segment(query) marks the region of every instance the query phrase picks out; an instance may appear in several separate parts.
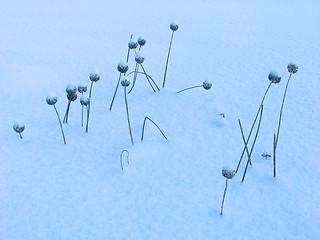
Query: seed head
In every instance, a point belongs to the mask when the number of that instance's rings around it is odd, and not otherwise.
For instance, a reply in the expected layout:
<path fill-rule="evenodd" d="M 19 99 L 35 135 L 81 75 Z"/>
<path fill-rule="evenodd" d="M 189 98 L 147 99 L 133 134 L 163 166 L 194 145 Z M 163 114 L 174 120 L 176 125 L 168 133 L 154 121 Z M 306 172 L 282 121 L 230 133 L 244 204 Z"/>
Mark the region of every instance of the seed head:
<path fill-rule="evenodd" d="M 120 63 L 119 61 L 117 68 L 120 73 L 126 73 L 128 70 L 128 65 L 122 61 Z"/>
<path fill-rule="evenodd" d="M 174 31 L 178 30 L 179 26 L 179 25 L 173 22 L 171 22 L 170 27 L 171 30 Z"/>
<path fill-rule="evenodd" d="M 144 46 L 146 44 L 146 40 L 142 37 L 139 37 L 138 39 L 138 43 L 140 46 Z"/>
<path fill-rule="evenodd" d="M 78 89 L 79 93 L 83 93 L 87 91 L 87 86 L 86 86 L 82 84 L 81 83 L 78 87 Z"/>
<path fill-rule="evenodd" d="M 298 70 L 298 66 L 297 65 L 293 63 L 289 63 L 287 67 L 289 73 L 291 73 L 295 74 Z"/>
<path fill-rule="evenodd" d="M 134 39 L 130 39 L 129 44 L 128 42 L 128 47 L 131 49 L 136 49 L 138 45 L 138 42 Z"/>
<path fill-rule="evenodd" d="M 56 104 L 57 100 L 57 98 L 54 94 L 50 94 L 52 95 L 47 96 L 46 100 L 47 104 L 52 105 Z"/>
<path fill-rule="evenodd" d="M 69 84 L 66 88 L 66 92 L 69 94 L 75 94 L 77 92 L 77 88 L 73 85 Z"/>
<path fill-rule="evenodd" d="M 273 71 L 269 73 L 268 78 L 271 82 L 276 84 L 280 82 L 281 78 L 276 72 Z"/>
<path fill-rule="evenodd" d="M 126 80 L 128 79 L 124 79 L 122 80 L 121 81 L 121 85 L 124 87 L 128 87 L 130 85 L 130 81 Z"/>
<path fill-rule="evenodd" d="M 135 57 L 135 61 L 140 64 L 142 64 L 144 62 L 144 58 L 142 54 L 139 52 L 138 52 Z"/>
<path fill-rule="evenodd" d="M 99 81 L 100 77 L 97 73 L 93 72 L 91 72 L 89 76 L 89 78 L 92 82 L 96 82 Z"/>
<path fill-rule="evenodd" d="M 77 94 L 75 93 L 73 94 L 67 94 L 67 99 L 70 101 L 75 101 L 77 98 Z"/>
<path fill-rule="evenodd" d="M 211 89 L 212 85 L 212 83 L 207 80 L 206 79 L 203 83 L 203 87 L 206 91 L 207 90 Z"/>
<path fill-rule="evenodd" d="M 235 175 L 235 170 L 233 170 L 230 166 L 226 165 L 227 166 L 224 166 L 222 170 L 222 174 L 225 178 L 230 179 L 232 179 Z"/>
<path fill-rule="evenodd" d="M 19 122 L 15 122 L 17 123 L 14 123 L 13 127 L 14 131 L 18 133 L 22 133 L 23 132 L 25 128 L 25 124 Z"/>
<path fill-rule="evenodd" d="M 90 98 L 86 97 L 87 96 L 82 96 L 80 99 L 80 101 L 81 105 L 88 106 L 90 103 Z"/>

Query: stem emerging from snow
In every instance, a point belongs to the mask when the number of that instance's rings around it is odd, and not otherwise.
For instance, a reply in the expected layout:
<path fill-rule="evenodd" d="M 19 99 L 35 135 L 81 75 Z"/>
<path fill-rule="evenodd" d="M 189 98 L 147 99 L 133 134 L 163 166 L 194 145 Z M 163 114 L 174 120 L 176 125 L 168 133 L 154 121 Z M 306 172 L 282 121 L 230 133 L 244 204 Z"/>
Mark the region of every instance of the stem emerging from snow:
<path fill-rule="evenodd" d="M 163 84 L 162 86 L 164 89 L 166 78 L 167 70 L 169 59 L 170 52 L 171 50 L 172 42 L 174 34 L 174 31 L 172 31 L 172 33 L 170 43 L 167 57 L 165 69 L 164 76 Z"/>
<path fill-rule="evenodd" d="M 59 122 L 63 137 L 64 143 L 65 144 L 66 144 L 65 135 L 64 134 L 62 125 L 60 117 L 55 105 L 53 105 L 58 117 Z"/>
<path fill-rule="evenodd" d="M 89 95 L 90 103 L 89 101 L 87 112 L 87 121 L 86 128 L 86 132 L 88 132 L 89 122 L 90 107 L 91 105 L 91 96 L 93 84 L 93 80 L 91 83 Z"/>
<path fill-rule="evenodd" d="M 147 119 L 155 125 L 161 133 L 166 140 L 168 140 L 164 133 L 163 132 L 159 127 L 153 120 L 146 116 L 144 120 L 143 125 L 142 132 L 141 141 L 143 141 L 144 137 L 144 132 L 146 121 Z"/>
<path fill-rule="evenodd" d="M 127 98 L 126 90 L 126 86 L 124 86 L 124 91 L 125 101 L 126 107 L 127 117 L 129 129 L 131 141 L 132 145 L 134 145 L 132 133 L 131 128 L 130 120 L 129 116 L 129 112 Z"/>
<path fill-rule="evenodd" d="M 228 179 L 226 179 L 226 183 L 223 196 L 221 207 L 221 213 L 219 214 L 223 215 L 223 209 L 225 197 L 228 185 Z"/>
<path fill-rule="evenodd" d="M 121 168 L 123 172 L 123 163 L 122 165 L 123 153 L 126 152 L 127 154 L 127 163 L 129 166 L 129 154 L 128 150 L 123 150 L 120 155 L 120 158 Z"/>

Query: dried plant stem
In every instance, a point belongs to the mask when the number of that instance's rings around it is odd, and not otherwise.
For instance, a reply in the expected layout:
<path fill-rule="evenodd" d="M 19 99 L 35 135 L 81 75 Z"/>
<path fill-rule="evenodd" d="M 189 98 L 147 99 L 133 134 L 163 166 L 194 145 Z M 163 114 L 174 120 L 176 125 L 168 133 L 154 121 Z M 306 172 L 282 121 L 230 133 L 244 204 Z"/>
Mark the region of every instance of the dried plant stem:
<path fill-rule="evenodd" d="M 121 77 L 122 72 L 121 74 L 120 72 L 119 77 L 116 87 L 112 100 L 110 106 L 109 110 L 111 111 L 112 109 L 113 104 L 117 93 L 120 81 Z"/>
<path fill-rule="evenodd" d="M 20 132 L 19 131 L 19 135 L 22 140 L 22 136 Z"/>
<path fill-rule="evenodd" d="M 220 214 L 223 215 L 223 209 L 225 197 L 228 185 L 228 179 L 226 179 L 226 183 L 223 196 L 221 207 L 221 211 Z"/>
<path fill-rule="evenodd" d="M 154 87 L 153 89 L 151 82 L 150 84 L 150 80 L 151 80 L 153 84 L 154 84 L 158 91 L 160 91 L 159 87 L 157 85 L 153 79 L 151 77 L 149 81 L 149 77 L 147 76 L 149 76 L 146 72 L 142 64 L 139 64 L 141 67 L 143 71 L 143 72 L 145 75 L 150 85 L 155 92 Z"/>
<path fill-rule="evenodd" d="M 287 84 L 286 85 L 284 94 L 281 107 L 279 118 L 278 128 L 276 136 L 275 147 L 276 148 L 278 143 L 279 135 L 280 128 L 282 117 L 283 108 L 285 100 L 288 87 L 292 74 L 291 72 L 290 75 L 287 81 Z"/>
<path fill-rule="evenodd" d="M 167 57 L 165 69 L 164 76 L 163 84 L 162 86 L 164 89 L 166 78 L 167 70 L 169 59 L 170 54 L 171 50 L 172 43 L 174 34 L 174 31 L 172 31 L 172 33 L 170 43 Z"/>
<path fill-rule="evenodd" d="M 274 177 L 276 177 L 276 134 L 274 134 L 274 138 L 273 149 L 273 159 L 274 173 Z"/>
<path fill-rule="evenodd" d="M 130 47 L 128 47 L 128 49 L 126 61 L 128 64 L 130 52 Z M 133 36 L 131 33 L 130 40 L 131 40 Z"/>
<path fill-rule="evenodd" d="M 250 152 L 249 156 L 251 156 L 256 140 L 258 135 L 261 123 L 263 111 L 263 105 L 261 105 L 260 117 L 259 120 L 257 130 L 255 136 Z M 248 166 L 250 158 L 248 158 L 245 169 L 242 180 L 242 182 L 244 181 Z"/>
<path fill-rule="evenodd" d="M 81 120 L 81 125 L 83 128 L 83 115 L 84 109 L 83 111 L 84 108 L 82 104 L 82 113 L 81 117 L 82 115 Z M 83 97 L 83 92 L 82 95 Z"/>
<path fill-rule="evenodd" d="M 247 147 L 247 141 L 246 143 L 245 137 L 243 131 L 243 130 L 240 119 L 238 119 L 239 124 L 241 132 L 242 137 L 245 147 L 249 161 L 250 165 L 252 165 L 251 161 L 250 154 Z"/>
<path fill-rule="evenodd" d="M 93 84 L 93 80 L 91 83 L 89 95 L 90 103 L 89 101 L 87 112 L 87 119 L 86 128 L 86 132 L 88 132 L 89 124 L 90 106 L 91 108 L 91 96 Z"/>
<path fill-rule="evenodd" d="M 134 87 L 136 82 L 137 74 L 139 70 L 139 65 L 137 62 L 135 66 L 134 75 L 133 82 L 131 88 L 128 92 L 128 94 L 130 94 Z M 139 52 L 141 49 L 141 44 L 139 47 Z"/>
<path fill-rule="evenodd" d="M 64 144 L 66 144 L 65 136 L 64 133 L 61 121 L 60 117 L 55 105 L 53 105 L 58 117 L 59 122 L 61 130 L 63 136 Z"/>
<path fill-rule="evenodd" d="M 64 118 L 63 123 L 67 123 L 68 119 L 69 109 L 70 109 L 71 101 L 69 100 L 66 111 Z"/>
<path fill-rule="evenodd" d="M 249 142 L 251 135 L 257 119 L 262 107 L 264 101 L 268 91 L 269 91 L 269 90 L 271 86 L 272 82 L 271 81 L 267 88 L 265 92 L 259 107 L 255 117 L 254 121 L 252 125 L 248 136 L 246 140 L 247 144 Z M 239 167 L 241 163 L 245 150 L 245 146 L 243 150 L 243 151 L 239 160 L 236 170 L 237 173 L 239 168 Z"/>
<path fill-rule="evenodd" d="M 155 125 L 161 133 L 166 140 L 168 140 L 164 133 L 163 132 L 159 127 L 153 120 L 146 116 L 144 120 L 143 125 L 142 132 L 141 141 L 143 141 L 144 137 L 144 132 L 146 121 L 147 119 Z"/>
<path fill-rule="evenodd" d="M 203 87 L 203 85 L 199 85 L 197 86 L 189 87 L 181 90 L 176 93 L 180 93 L 187 90 L 195 88 Z"/>
<path fill-rule="evenodd" d="M 123 170 L 123 165 L 122 161 L 123 157 L 123 153 L 126 152 L 127 154 L 127 163 L 129 166 L 129 154 L 128 150 L 123 150 L 120 155 L 120 161 L 122 172 Z"/>
<path fill-rule="evenodd" d="M 132 133 L 131 128 L 129 113 L 127 98 L 126 88 L 127 88 L 125 85 L 124 89 L 125 103 L 126 107 L 127 117 L 129 129 L 131 141 L 132 145 L 134 145 Z"/>

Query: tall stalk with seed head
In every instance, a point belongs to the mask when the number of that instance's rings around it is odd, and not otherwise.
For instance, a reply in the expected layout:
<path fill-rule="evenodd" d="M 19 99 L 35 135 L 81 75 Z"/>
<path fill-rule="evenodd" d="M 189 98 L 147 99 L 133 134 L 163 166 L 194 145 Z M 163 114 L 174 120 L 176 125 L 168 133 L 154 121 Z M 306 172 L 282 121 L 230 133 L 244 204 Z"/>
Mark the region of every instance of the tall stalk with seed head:
<path fill-rule="evenodd" d="M 91 82 L 91 84 L 89 94 L 89 99 L 90 99 L 87 112 L 87 117 L 86 132 L 88 132 L 89 124 L 89 118 L 91 105 L 91 101 L 92 91 L 93 83 L 98 81 L 100 80 L 100 76 L 96 73 L 95 72 L 91 72 L 89 76 L 89 78 Z"/>

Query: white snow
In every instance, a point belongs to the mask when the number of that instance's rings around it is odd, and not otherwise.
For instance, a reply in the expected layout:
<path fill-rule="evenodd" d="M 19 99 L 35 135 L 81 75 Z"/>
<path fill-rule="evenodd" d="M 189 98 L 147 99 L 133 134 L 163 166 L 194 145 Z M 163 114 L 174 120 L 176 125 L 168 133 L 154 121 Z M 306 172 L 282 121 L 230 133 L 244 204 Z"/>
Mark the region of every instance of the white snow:
<path fill-rule="evenodd" d="M 9 0 L 0 3 L 0 85 L 1 93 L 0 110 L 0 240 L 59 239 L 63 240 L 100 239 L 121 240 L 154 239 L 247 239 L 251 240 L 286 239 L 294 240 L 320 239 L 320 160 L 320 109 L 319 58 L 320 54 L 319 1 L 278 0 L 260 1 L 247 0 L 209 1 L 176 0 L 172 1 L 60 0 L 51 1 L 33 0 Z M 179 22 L 179 30 L 174 33 L 165 87 L 154 93 L 142 74 L 138 74 L 134 90 L 127 96 L 134 146 L 130 142 L 123 87 L 119 88 L 111 112 L 109 108 L 119 76 L 115 63 L 120 59 L 126 59 L 129 36 L 143 36 L 149 41 L 143 48 L 145 58 L 144 67 L 159 86 L 162 86 L 165 64 L 172 32 L 169 27 L 172 18 Z M 76 86 L 80 83 L 91 84 L 88 75 L 91 69 L 99 69 L 100 82 L 93 85 L 89 133 L 81 125 L 81 105 L 77 100 L 70 109 L 68 124 L 62 125 L 68 144 L 63 144 L 56 113 L 45 101 L 48 92 L 55 92 L 59 100 L 55 106 L 63 114 L 68 101 L 65 95 L 65 86 L 70 82 Z M 260 130 L 244 182 L 241 181 L 247 158 L 245 154 L 238 172 L 229 183 L 222 217 L 220 213 L 221 200 L 226 180 L 221 174 L 221 167 L 229 163 L 236 168 L 244 146 L 238 123 L 238 117 L 247 136 L 268 83 L 268 73 L 275 67 L 282 78 L 280 84 L 272 84 L 265 100 Z M 291 77 L 283 110 L 282 121 L 277 149 L 277 177 L 273 178 L 273 158 L 262 158 L 264 152 L 273 154 L 273 135 L 277 130 L 281 102 L 288 77 L 287 65 L 293 59 L 298 63 L 299 71 Z M 211 91 L 187 91 L 183 94 L 176 94 L 177 90 L 197 85 L 209 76 L 213 84 Z M 23 119 L 27 128 L 21 140 L 11 128 L 15 119 Z M 168 138 L 164 138 L 155 126 L 148 121 L 145 127 L 144 140 L 140 141 L 143 121 L 146 116 L 153 120 Z M 129 151 L 129 166 L 123 154 L 123 172 L 120 163 L 120 155 L 123 150 Z M 132 50 L 128 65 L 133 71 L 135 66 L 134 54 Z M 133 73 L 128 77 L 132 84 Z"/>

